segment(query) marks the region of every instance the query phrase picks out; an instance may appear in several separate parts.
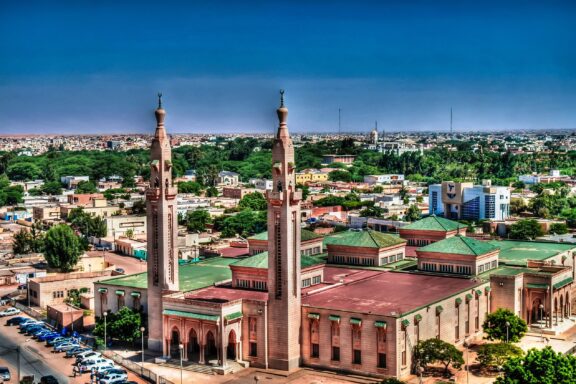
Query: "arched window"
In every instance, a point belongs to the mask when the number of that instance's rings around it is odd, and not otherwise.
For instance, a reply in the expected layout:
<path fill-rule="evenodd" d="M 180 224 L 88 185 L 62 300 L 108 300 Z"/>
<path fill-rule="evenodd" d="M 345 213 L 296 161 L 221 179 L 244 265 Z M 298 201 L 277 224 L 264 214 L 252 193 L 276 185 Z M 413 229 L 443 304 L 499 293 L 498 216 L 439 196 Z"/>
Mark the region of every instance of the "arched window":
<path fill-rule="evenodd" d="M 310 343 L 311 347 L 310 352 L 310 357 L 313 358 L 319 358 L 319 321 L 316 319 L 312 319 L 310 322 Z"/>

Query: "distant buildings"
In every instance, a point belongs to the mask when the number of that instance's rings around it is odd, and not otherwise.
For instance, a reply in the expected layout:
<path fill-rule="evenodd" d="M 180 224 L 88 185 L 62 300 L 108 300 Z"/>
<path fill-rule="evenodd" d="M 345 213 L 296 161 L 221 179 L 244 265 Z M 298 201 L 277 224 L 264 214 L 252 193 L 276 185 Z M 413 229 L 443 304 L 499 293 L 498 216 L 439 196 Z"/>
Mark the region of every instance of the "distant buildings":
<path fill-rule="evenodd" d="M 376 184 L 391 184 L 402 183 L 404 180 L 404 174 L 384 174 L 382 175 L 370 175 L 364 176 L 364 182 L 371 185 Z"/>
<path fill-rule="evenodd" d="M 322 164 L 327 164 L 340 163 L 345 164 L 351 164 L 355 161 L 355 156 L 353 155 L 338 155 L 328 154 L 323 156 Z"/>
<path fill-rule="evenodd" d="M 519 175 L 518 180 L 528 185 L 538 184 L 540 183 L 545 184 L 555 182 L 566 182 L 571 181 L 571 177 L 567 175 L 561 175 L 560 170 L 550 170 L 548 175 L 537 174 L 535 173 L 527 175 Z"/>
<path fill-rule="evenodd" d="M 474 220 L 488 219 L 501 220 L 508 218 L 510 206 L 510 192 L 508 187 L 496 186 L 492 186 L 489 181 L 485 181 L 483 185 L 474 185 L 469 182 L 458 182 L 446 181 L 441 184 L 429 185 L 429 214 L 442 215 L 447 218 L 451 219 Z"/>

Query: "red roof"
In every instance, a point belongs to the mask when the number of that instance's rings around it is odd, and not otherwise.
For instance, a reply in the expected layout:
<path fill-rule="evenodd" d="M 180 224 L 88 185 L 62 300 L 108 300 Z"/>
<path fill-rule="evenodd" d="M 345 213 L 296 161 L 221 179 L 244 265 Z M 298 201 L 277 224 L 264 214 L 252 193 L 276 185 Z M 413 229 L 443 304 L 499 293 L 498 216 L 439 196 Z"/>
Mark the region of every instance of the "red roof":
<path fill-rule="evenodd" d="M 242 256 L 249 255 L 249 250 L 248 248 L 228 247 L 227 248 L 223 248 L 218 250 L 220 252 L 222 257 L 235 258 Z"/>
<path fill-rule="evenodd" d="M 479 284 L 468 279 L 404 273 L 369 271 L 362 271 L 344 278 L 344 284 L 315 293 L 302 296 L 302 304 L 311 307 L 363 313 L 368 313 L 386 316 L 396 316 L 436 302 L 466 290 L 473 288 Z M 328 270 L 341 268 L 326 268 L 325 274 L 334 279 L 338 274 Z M 350 278 L 350 282 L 346 281 Z"/>
<path fill-rule="evenodd" d="M 218 287 L 210 287 L 186 293 L 185 296 L 186 299 L 192 299 L 211 300 L 213 299 L 231 301 L 242 299 L 264 301 L 268 301 L 268 292 L 250 290 L 235 288 L 228 286 L 224 287 L 220 286 Z"/>

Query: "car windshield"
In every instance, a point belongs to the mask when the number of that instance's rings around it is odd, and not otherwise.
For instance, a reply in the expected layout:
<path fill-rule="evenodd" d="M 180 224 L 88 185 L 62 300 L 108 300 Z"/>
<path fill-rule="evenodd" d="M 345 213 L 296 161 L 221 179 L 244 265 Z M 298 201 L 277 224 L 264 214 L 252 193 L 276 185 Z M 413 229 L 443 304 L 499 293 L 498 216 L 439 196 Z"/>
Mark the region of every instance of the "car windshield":
<path fill-rule="evenodd" d="M 0 373 L 5 373 L 9 372 L 8 368 L 4 367 L 0 367 Z"/>

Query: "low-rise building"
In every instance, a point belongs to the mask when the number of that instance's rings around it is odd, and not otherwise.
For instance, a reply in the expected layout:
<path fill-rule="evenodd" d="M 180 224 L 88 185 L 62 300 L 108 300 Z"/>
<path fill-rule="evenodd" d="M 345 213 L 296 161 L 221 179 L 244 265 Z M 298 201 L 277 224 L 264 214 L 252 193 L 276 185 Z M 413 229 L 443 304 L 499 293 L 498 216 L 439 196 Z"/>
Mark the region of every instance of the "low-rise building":
<path fill-rule="evenodd" d="M 396 236 L 371 230 L 350 230 L 333 234 L 324 239 L 328 254 L 328 263 L 346 265 L 377 266 L 381 266 L 403 260 L 405 257 L 405 251 L 406 241 Z"/>

